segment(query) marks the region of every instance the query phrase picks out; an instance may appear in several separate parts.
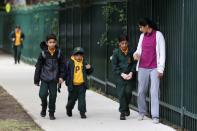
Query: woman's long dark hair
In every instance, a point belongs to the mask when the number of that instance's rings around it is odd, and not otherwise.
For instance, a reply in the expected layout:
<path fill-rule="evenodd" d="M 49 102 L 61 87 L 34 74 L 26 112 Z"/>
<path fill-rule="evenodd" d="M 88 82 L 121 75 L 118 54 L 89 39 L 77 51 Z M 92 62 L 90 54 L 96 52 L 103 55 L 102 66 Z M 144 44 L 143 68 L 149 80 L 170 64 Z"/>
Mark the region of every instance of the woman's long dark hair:
<path fill-rule="evenodd" d="M 141 26 L 147 26 L 147 25 L 154 30 L 159 30 L 156 23 L 149 19 L 150 18 L 144 17 L 146 18 L 141 18 L 139 21 L 138 25 Z"/>

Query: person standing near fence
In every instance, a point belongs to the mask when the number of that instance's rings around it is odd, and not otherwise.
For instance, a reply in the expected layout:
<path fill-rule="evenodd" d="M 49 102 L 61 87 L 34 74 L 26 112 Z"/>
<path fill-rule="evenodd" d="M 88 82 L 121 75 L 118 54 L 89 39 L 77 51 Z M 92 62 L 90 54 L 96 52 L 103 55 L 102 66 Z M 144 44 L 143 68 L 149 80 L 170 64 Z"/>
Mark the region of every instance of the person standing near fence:
<path fill-rule="evenodd" d="M 139 115 L 138 120 L 143 120 L 143 119 L 147 112 L 146 98 L 146 94 L 148 89 L 149 81 L 150 79 L 150 88 L 151 108 L 151 113 L 153 121 L 155 124 L 159 123 L 159 88 L 160 80 L 163 76 L 165 65 L 165 42 L 163 34 L 159 31 L 155 23 L 149 19 L 148 18 L 144 18 L 139 21 L 139 28 L 142 33 L 139 39 L 139 41 L 137 49 L 133 55 L 134 59 L 138 61 L 137 67 L 138 75 L 138 105 Z"/>
<path fill-rule="evenodd" d="M 121 35 L 119 38 L 119 48 L 118 48 L 113 51 L 112 60 L 112 71 L 113 71 L 116 83 L 117 93 L 119 101 L 119 108 L 120 116 L 120 120 L 126 120 L 126 116 L 129 116 L 130 114 L 129 105 L 131 98 L 133 89 L 134 89 L 136 85 L 135 77 L 136 69 L 135 71 L 136 66 L 136 62 L 134 61 L 133 56 L 134 51 L 129 48 L 128 44 L 128 40 L 126 36 L 125 35 Z"/>
<path fill-rule="evenodd" d="M 15 28 L 15 31 L 11 32 L 11 39 L 13 43 L 14 55 L 15 64 L 17 64 L 17 62 L 20 63 L 21 53 L 21 51 L 23 47 L 23 43 L 25 36 L 20 27 L 20 26 L 17 25 Z"/>

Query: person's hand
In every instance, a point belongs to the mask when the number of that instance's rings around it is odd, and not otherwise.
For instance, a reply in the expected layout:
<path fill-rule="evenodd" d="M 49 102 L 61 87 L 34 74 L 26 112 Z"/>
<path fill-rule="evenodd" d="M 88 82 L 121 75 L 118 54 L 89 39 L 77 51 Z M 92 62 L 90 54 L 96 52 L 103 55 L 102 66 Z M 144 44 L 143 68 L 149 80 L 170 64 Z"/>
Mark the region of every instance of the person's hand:
<path fill-rule="evenodd" d="M 133 56 L 134 60 L 138 60 L 136 61 L 140 60 L 140 55 L 137 53 L 136 52 Z"/>
<path fill-rule="evenodd" d="M 127 74 L 123 73 L 121 73 L 121 77 L 126 80 L 127 78 Z"/>
<path fill-rule="evenodd" d="M 90 66 L 92 65 L 88 64 L 84 66 L 87 68 L 85 69 L 90 69 L 92 67 Z"/>
<path fill-rule="evenodd" d="M 158 76 L 160 79 L 163 78 L 163 73 L 158 72 Z"/>
<path fill-rule="evenodd" d="M 65 81 L 61 78 L 59 78 L 59 84 L 63 83 Z"/>
<path fill-rule="evenodd" d="M 128 80 L 132 79 L 133 75 L 133 73 L 131 71 L 127 76 L 126 80 Z"/>
<path fill-rule="evenodd" d="M 13 43 L 15 40 L 15 38 L 12 38 Z"/>
<path fill-rule="evenodd" d="M 35 83 L 35 86 L 40 86 L 39 83 Z"/>

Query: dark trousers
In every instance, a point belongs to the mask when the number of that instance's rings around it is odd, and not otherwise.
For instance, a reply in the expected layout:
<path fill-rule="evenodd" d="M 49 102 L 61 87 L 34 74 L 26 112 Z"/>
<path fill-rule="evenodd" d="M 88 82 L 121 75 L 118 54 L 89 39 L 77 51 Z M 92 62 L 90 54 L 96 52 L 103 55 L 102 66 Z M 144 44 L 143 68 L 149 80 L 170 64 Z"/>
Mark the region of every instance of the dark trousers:
<path fill-rule="evenodd" d="M 13 46 L 14 52 L 14 58 L 16 64 L 17 62 L 20 63 L 20 59 L 21 55 L 22 45 L 18 45 L 20 46 Z"/>
<path fill-rule="evenodd" d="M 86 89 L 83 85 L 81 86 L 73 86 L 72 92 L 71 90 L 69 93 L 68 98 L 68 102 L 66 106 L 67 111 L 68 110 L 72 110 L 73 109 L 76 102 L 78 99 L 78 109 L 81 113 L 85 113 L 86 111 L 86 101 L 85 99 Z"/>
<path fill-rule="evenodd" d="M 116 85 L 118 98 L 119 100 L 119 112 L 121 112 L 121 113 L 129 111 L 129 104 L 131 100 L 132 94 L 132 92 L 135 86 L 135 82 L 131 81 L 132 82 L 128 81 L 130 82 L 125 83 L 127 82 L 123 83 L 119 83 Z"/>
<path fill-rule="evenodd" d="M 39 92 L 39 96 L 41 100 L 41 104 L 43 109 L 47 109 L 47 104 L 48 106 L 47 102 L 47 98 L 49 94 L 49 111 L 50 113 L 54 113 L 55 111 L 56 106 L 55 106 L 57 94 L 57 83 L 55 82 L 47 82 L 41 81 L 40 91 Z"/>

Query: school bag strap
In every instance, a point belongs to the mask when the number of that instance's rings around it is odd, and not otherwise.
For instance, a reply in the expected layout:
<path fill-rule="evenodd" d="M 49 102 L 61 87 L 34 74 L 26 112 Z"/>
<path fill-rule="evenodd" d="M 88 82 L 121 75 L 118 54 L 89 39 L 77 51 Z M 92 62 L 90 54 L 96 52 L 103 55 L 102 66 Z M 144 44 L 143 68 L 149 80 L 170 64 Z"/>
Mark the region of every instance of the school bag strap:
<path fill-rule="evenodd" d="M 46 58 L 45 51 L 44 53 L 43 49 L 41 53 L 43 58 L 45 59 Z"/>

